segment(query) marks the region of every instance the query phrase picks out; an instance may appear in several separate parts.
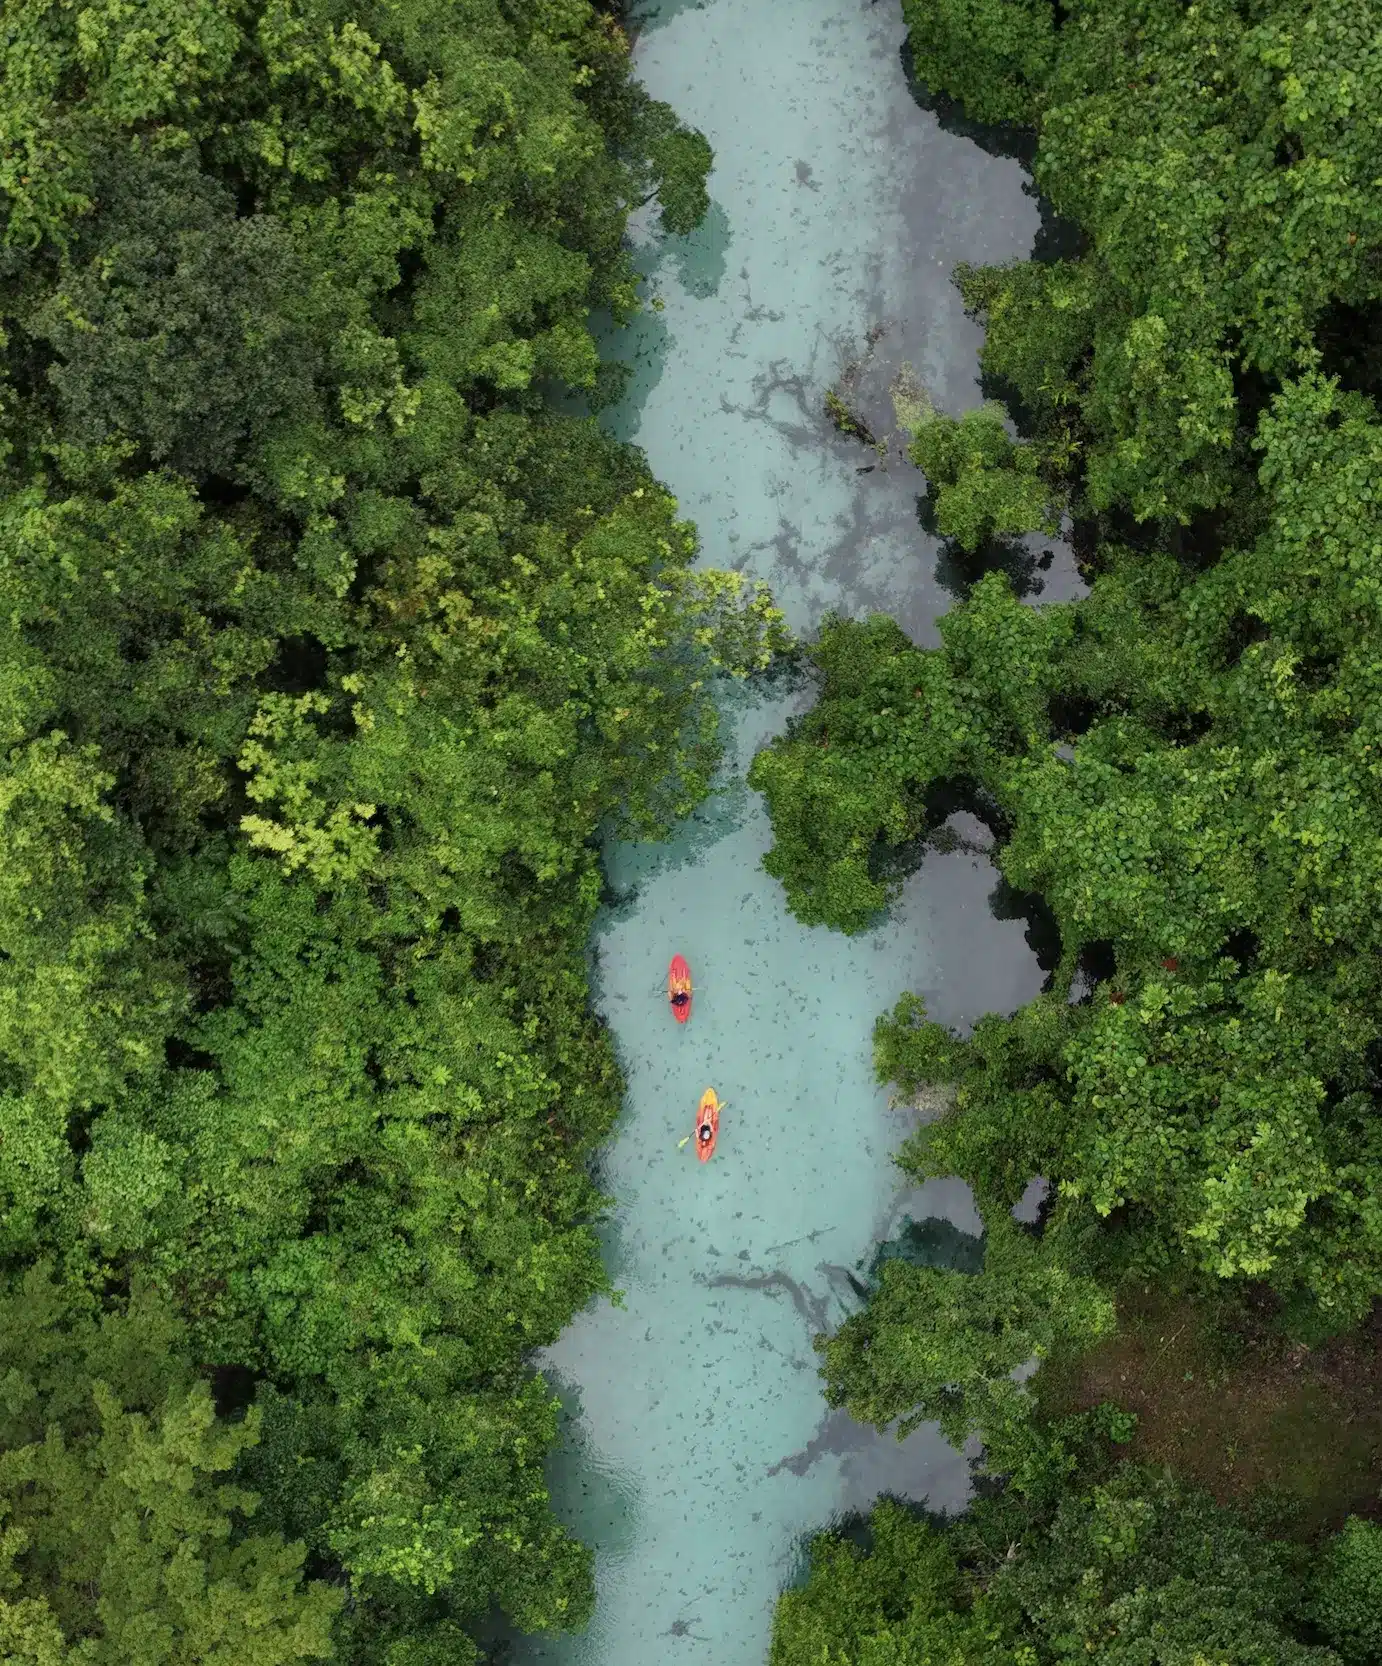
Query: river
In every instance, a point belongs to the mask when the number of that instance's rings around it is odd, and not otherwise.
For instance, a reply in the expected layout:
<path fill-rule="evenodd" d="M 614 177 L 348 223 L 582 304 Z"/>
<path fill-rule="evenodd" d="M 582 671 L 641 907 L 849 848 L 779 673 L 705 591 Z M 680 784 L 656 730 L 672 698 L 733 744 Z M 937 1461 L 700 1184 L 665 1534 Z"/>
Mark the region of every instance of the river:
<path fill-rule="evenodd" d="M 967 1500 L 971 1466 L 927 1425 L 901 1445 L 825 1408 L 810 1339 L 856 1303 L 849 1279 L 908 1215 L 978 1229 L 968 1190 L 956 1180 L 909 1191 L 890 1160 L 911 1122 L 872 1081 L 872 1022 L 906 988 L 925 993 L 933 1015 L 958 1025 L 1031 999 L 1042 981 L 1020 920 L 993 917 L 994 869 L 972 851 L 929 854 L 884 927 L 857 939 L 798 926 L 759 863 L 771 837 L 761 803 L 742 781 L 750 759 L 809 695 L 780 690 L 744 691 L 725 702 L 728 753 L 721 791 L 664 846 L 611 848 L 606 861 L 620 903 L 603 914 L 593 947 L 598 1005 L 612 1027 L 629 1085 L 623 1116 L 601 1159 L 600 1181 L 618 1201 L 604 1240 L 623 1305 L 592 1305 L 538 1361 L 564 1402 L 563 1438 L 550 1471 L 558 1514 L 597 1551 L 597 1613 L 582 1635 L 522 1640 L 514 1657 L 528 1666 L 646 1666 L 661 1661 L 763 1666 L 776 1593 L 799 1570 L 804 1537 L 888 1490 L 952 1510 Z M 1027 255 L 1040 221 L 1020 166 L 948 131 L 910 95 L 900 56 L 905 31 L 893 0 L 663 0 L 645 10 L 635 60 L 644 85 L 705 132 L 716 152 L 709 220 L 686 241 L 640 235 L 639 264 L 661 305 L 604 345 L 636 370 L 610 426 L 639 445 L 701 531 L 704 561 L 768 579 L 794 630 L 810 630 L 826 612 L 891 611 L 919 643 L 935 642 L 935 619 L 953 599 L 939 547 L 917 521 L 921 476 L 893 450 L 888 460 L 835 432 L 821 411 L 824 393 L 852 363 L 858 401 L 879 433 L 889 428 L 887 382 L 907 360 L 940 409 L 956 414 L 978 402 L 978 327 L 964 317 L 951 267 Z M 707 1084 L 728 1104 L 713 1162 L 679 1147 Z M 691 1024 L 673 1026 L 660 990 L 675 950 L 688 956 L 698 985 Z M 1026 566 L 1028 588 L 1048 599 L 1071 593 L 1067 555 L 1042 570 Z"/>

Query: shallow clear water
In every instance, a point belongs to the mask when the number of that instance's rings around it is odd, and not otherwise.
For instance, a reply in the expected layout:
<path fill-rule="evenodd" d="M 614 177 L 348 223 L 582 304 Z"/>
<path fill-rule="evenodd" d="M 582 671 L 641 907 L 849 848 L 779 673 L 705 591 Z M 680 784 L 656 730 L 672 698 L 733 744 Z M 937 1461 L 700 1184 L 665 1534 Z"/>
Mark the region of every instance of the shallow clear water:
<path fill-rule="evenodd" d="M 626 899 L 602 918 L 596 938 L 597 999 L 614 1032 L 629 1084 L 623 1117 L 602 1159 L 602 1183 L 617 1199 L 606 1251 L 624 1306 L 592 1306 L 540 1361 L 567 1406 L 565 1437 L 552 1466 L 554 1501 L 564 1520 L 598 1550 L 598 1611 L 582 1636 L 522 1641 L 516 1659 L 579 1666 L 640 1666 L 685 1658 L 726 1666 L 761 1666 L 777 1591 L 798 1570 L 803 1536 L 888 1490 L 954 1509 L 968 1497 L 969 1463 L 926 1426 L 900 1445 L 824 1407 L 810 1339 L 857 1303 L 850 1281 L 908 1215 L 978 1230 L 968 1190 L 956 1180 L 907 1189 L 891 1160 L 913 1113 L 891 1109 L 870 1068 L 872 1022 L 906 988 L 926 993 L 933 1015 L 958 1025 L 1030 999 L 1042 982 L 1020 920 L 996 921 L 987 904 L 997 876 L 981 854 L 930 854 L 884 927 L 857 939 L 798 926 L 758 863 L 771 838 L 761 803 L 742 783 L 750 758 L 810 695 L 782 690 L 738 693 L 727 705 L 724 789 L 665 846 L 611 849 L 610 882 Z M 826 611 L 890 610 L 923 643 L 951 598 L 936 577 L 938 549 L 917 524 L 921 478 L 893 446 L 888 461 L 835 433 L 821 412 L 824 391 L 855 360 L 860 404 L 878 433 L 888 430 L 887 381 L 907 359 L 939 407 L 955 413 L 979 402 L 976 330 L 948 279 L 953 263 L 1019 257 L 1031 248 L 1039 217 L 1019 167 L 946 132 L 910 97 L 899 58 L 904 29 L 892 0 L 663 0 L 640 36 L 636 62 L 646 86 L 706 133 L 716 151 L 710 220 L 691 240 L 643 246 L 640 262 L 663 306 L 608 344 L 637 370 L 612 426 L 640 444 L 702 533 L 705 560 L 769 579 L 794 628 L 810 629 Z M 679 1146 L 707 1084 L 726 1102 L 717 1154 L 707 1166 Z M 666 964 L 678 949 L 691 961 L 697 989 L 691 1024 L 674 1026 L 662 995 Z M 1046 594 L 1064 593 L 1061 554 Z"/>

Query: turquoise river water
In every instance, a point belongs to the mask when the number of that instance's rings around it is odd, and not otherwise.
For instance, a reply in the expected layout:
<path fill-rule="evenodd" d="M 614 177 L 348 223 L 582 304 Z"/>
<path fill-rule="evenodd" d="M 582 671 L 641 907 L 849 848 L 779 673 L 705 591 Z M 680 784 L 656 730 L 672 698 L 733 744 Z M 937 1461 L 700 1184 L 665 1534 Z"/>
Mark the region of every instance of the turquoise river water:
<path fill-rule="evenodd" d="M 695 1659 L 711 1666 L 762 1666 L 776 1594 L 799 1568 L 803 1537 L 887 1490 L 953 1510 L 969 1496 L 969 1462 L 927 1425 L 901 1445 L 824 1406 L 810 1340 L 856 1303 L 848 1277 L 909 1215 L 978 1230 L 968 1190 L 957 1180 L 908 1190 L 891 1160 L 915 1113 L 892 1109 L 870 1071 L 871 1025 L 904 989 L 923 991 L 934 1015 L 957 1025 L 1030 999 L 1042 981 L 1020 919 L 996 920 L 988 904 L 998 876 L 981 853 L 929 854 L 884 927 L 857 939 L 797 925 L 759 862 L 771 839 L 763 808 L 742 780 L 752 757 L 809 695 L 757 691 L 726 706 L 728 753 L 722 790 L 667 845 L 609 850 L 610 884 L 624 899 L 602 917 L 594 945 L 598 1005 L 613 1029 L 629 1085 L 623 1116 L 601 1161 L 601 1183 L 617 1200 L 605 1247 L 624 1305 L 593 1304 L 539 1361 L 566 1407 L 551 1479 L 558 1513 L 597 1552 L 598 1608 L 583 1635 L 522 1640 L 514 1657 L 527 1666 L 638 1666 Z M 911 97 L 900 54 L 905 32 L 894 0 L 665 0 L 645 12 L 635 59 L 645 85 L 708 135 L 716 154 L 709 221 L 687 241 L 640 236 L 640 266 L 662 304 L 606 345 L 636 371 L 611 426 L 640 445 L 701 532 L 706 564 L 739 567 L 770 582 L 794 629 L 810 630 L 826 611 L 890 611 L 924 644 L 949 601 L 938 545 L 917 522 L 922 479 L 893 446 L 888 462 L 835 432 L 822 414 L 823 394 L 849 366 L 875 431 L 888 431 L 887 381 L 907 360 L 939 408 L 955 414 L 979 402 L 976 329 L 949 278 L 954 262 L 1003 260 L 1029 253 L 1040 221 L 1021 168 L 946 130 Z M 716 1158 L 703 1167 L 684 1138 L 705 1085 L 727 1102 Z M 661 988 L 675 950 L 688 956 L 698 987 L 690 1026 L 672 1024 Z M 1045 597 L 1068 593 L 1068 559 L 1047 568 Z"/>

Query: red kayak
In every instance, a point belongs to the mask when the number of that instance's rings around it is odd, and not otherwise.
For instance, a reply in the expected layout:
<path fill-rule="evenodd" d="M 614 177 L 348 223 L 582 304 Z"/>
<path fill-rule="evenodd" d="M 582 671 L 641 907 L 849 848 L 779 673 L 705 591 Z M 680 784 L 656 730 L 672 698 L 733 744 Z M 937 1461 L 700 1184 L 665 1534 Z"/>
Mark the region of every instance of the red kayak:
<path fill-rule="evenodd" d="M 708 1161 L 714 1152 L 717 1141 L 721 1107 L 714 1089 L 707 1087 L 698 1108 L 695 1136 L 698 1156 L 701 1162 Z"/>
<path fill-rule="evenodd" d="M 690 1017 L 693 987 L 689 965 L 680 953 L 673 957 L 669 967 L 667 982 L 668 998 L 674 1016 L 679 1023 L 686 1023 Z"/>

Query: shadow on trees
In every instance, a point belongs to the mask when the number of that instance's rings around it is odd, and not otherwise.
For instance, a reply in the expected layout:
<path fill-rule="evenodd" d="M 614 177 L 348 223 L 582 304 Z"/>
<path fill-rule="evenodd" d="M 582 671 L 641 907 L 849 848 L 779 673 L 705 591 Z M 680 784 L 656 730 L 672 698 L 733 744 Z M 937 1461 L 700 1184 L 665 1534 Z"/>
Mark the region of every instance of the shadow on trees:
<path fill-rule="evenodd" d="M 1324 313 L 1315 330 L 1315 342 L 1322 356 L 1322 370 L 1326 375 L 1337 376 L 1343 389 L 1364 394 L 1382 404 L 1382 307 L 1359 308 L 1337 302 Z"/>

